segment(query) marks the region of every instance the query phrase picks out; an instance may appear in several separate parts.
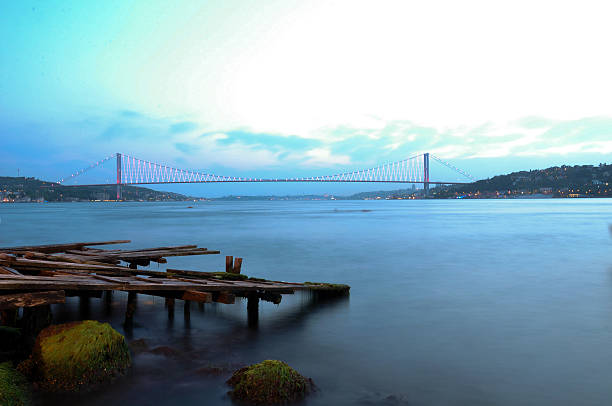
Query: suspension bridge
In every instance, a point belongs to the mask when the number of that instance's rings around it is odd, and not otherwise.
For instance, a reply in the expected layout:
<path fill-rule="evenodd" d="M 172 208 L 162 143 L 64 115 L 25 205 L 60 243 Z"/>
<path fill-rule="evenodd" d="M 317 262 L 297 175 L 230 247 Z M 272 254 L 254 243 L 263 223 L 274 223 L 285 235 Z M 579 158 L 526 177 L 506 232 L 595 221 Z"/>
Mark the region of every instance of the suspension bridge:
<path fill-rule="evenodd" d="M 121 185 L 128 185 L 173 184 L 182 183 L 235 183 L 258 182 L 330 182 L 353 183 L 389 183 L 422 184 L 426 194 L 431 185 L 454 185 L 471 183 L 475 180 L 471 175 L 430 153 L 424 153 L 412 156 L 403 160 L 382 164 L 371 168 L 322 176 L 300 177 L 271 177 L 265 178 L 225 176 L 193 170 L 180 169 L 173 167 L 136 158 L 126 154 L 116 153 L 70 175 L 56 182 L 66 186 L 117 186 L 117 200 L 121 199 Z M 100 166 L 114 159 L 116 162 L 116 183 L 101 183 L 77 185 L 67 185 L 66 183 L 73 180 L 87 172 Z M 430 158 L 462 176 L 466 181 L 446 181 L 430 179 Z"/>

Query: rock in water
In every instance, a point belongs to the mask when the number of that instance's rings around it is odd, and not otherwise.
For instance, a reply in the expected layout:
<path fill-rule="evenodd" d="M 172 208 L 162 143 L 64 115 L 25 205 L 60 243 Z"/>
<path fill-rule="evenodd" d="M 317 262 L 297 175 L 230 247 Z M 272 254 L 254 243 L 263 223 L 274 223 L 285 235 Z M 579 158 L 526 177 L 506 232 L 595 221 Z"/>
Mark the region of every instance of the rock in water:
<path fill-rule="evenodd" d="M 267 360 L 260 363 L 256 364 L 240 369 L 234 373 L 227 383 L 234 388 L 229 394 L 236 400 L 249 403 L 266 405 L 271 404 L 283 404 L 302 399 L 312 390 L 313 386 L 312 380 L 304 377 L 284 362 L 273 360 Z"/>
<path fill-rule="evenodd" d="M 11 363 L 8 362 L 0 364 L 0 405 L 5 406 L 24 406 L 29 405 L 31 400 L 28 385 L 26 380 L 21 373 L 12 368 Z"/>
<path fill-rule="evenodd" d="M 47 391 L 59 392 L 84 390 L 109 381 L 116 377 L 124 374 L 130 366 L 131 362 L 128 346 L 123 336 L 106 323 L 90 320 L 51 326 L 44 329 L 38 336 L 30 359 L 20 365 L 20 370 L 25 371 L 40 388 Z"/>

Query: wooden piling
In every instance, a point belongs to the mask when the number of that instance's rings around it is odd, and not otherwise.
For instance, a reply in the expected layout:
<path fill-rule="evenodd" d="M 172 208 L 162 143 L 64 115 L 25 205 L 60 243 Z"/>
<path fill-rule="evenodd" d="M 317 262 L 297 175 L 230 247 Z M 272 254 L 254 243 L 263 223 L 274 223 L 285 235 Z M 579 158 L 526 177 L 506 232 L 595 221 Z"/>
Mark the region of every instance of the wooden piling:
<path fill-rule="evenodd" d="M 226 272 L 228 273 L 232 273 L 233 271 L 233 256 L 226 256 Z"/>
<path fill-rule="evenodd" d="M 126 311 L 125 315 L 124 328 L 131 331 L 133 324 L 133 317 L 136 309 L 137 297 L 137 293 L 133 292 L 129 292 L 128 295 Z"/>
<path fill-rule="evenodd" d="M 168 314 L 168 319 L 170 322 L 174 320 L 175 300 L 174 298 L 166 298 L 166 302 Z"/>
<path fill-rule="evenodd" d="M 232 273 L 236 274 L 240 274 L 241 272 L 242 258 L 237 257 L 236 259 L 235 257 L 234 264 L 232 269 Z"/>
<path fill-rule="evenodd" d="M 112 313 L 112 304 L 113 292 L 112 290 L 108 290 L 106 292 L 105 290 L 104 300 L 105 315 L 110 316 Z"/>
<path fill-rule="evenodd" d="M 3 326 L 11 327 L 15 327 L 17 322 L 17 308 L 6 308 L 8 309 L 1 310 L 0 313 L 0 325 Z"/>
<path fill-rule="evenodd" d="M 248 327 L 253 329 L 257 329 L 258 325 L 259 309 L 259 298 L 256 293 L 252 293 L 247 296 L 247 311 Z"/>
<path fill-rule="evenodd" d="M 187 300 L 185 300 L 184 303 L 184 318 L 185 324 L 188 328 L 190 324 L 190 313 L 191 301 Z"/>

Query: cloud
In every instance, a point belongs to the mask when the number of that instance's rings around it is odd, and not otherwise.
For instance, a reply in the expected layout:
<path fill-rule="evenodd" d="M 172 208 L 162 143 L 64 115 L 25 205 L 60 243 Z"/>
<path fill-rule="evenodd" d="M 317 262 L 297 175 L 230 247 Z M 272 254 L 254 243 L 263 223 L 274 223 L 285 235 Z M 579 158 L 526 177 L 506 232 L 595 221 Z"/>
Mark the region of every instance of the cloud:
<path fill-rule="evenodd" d="M 195 130 L 198 127 L 196 123 L 187 121 L 176 123 L 170 126 L 170 132 L 174 134 L 184 133 L 187 132 Z"/>
<path fill-rule="evenodd" d="M 177 142 L 179 143 L 174 143 L 174 147 L 181 152 L 187 154 L 193 154 L 200 150 L 201 146 L 193 144 L 181 142 Z"/>
<path fill-rule="evenodd" d="M 120 115 L 124 117 L 133 118 L 142 117 L 144 116 L 140 113 L 135 111 L 129 110 L 122 110 L 121 112 L 120 110 Z"/>
<path fill-rule="evenodd" d="M 322 141 L 314 139 L 306 138 L 293 135 L 285 135 L 261 133 L 255 133 L 243 130 L 233 130 L 231 131 L 202 133 L 202 137 L 217 136 L 217 144 L 228 146 L 239 144 L 257 149 L 280 150 L 303 150 L 309 148 L 313 148 L 321 145 Z"/>
<path fill-rule="evenodd" d="M 206 126 L 195 122 L 153 117 L 132 110 L 116 110 L 110 113 L 85 116 L 78 121 L 46 122 L 0 123 L 0 136 L 3 141 L 0 157 L 7 173 L 15 172 L 14 167 L 42 167 L 39 162 L 44 162 L 45 167 L 33 175 L 48 178 L 62 177 L 76 169 L 116 152 L 151 161 L 187 169 L 239 176 L 248 170 L 253 177 L 266 173 L 279 176 L 286 174 L 310 176 L 313 169 L 329 173 L 373 167 L 384 162 L 399 161 L 423 152 L 430 152 L 444 159 L 460 161 L 472 172 L 470 166 L 483 159 L 515 161 L 538 158 L 538 162 L 550 162 L 552 156 L 561 157 L 563 162 L 571 163 L 573 158 L 587 154 L 595 157 L 612 153 L 612 118 L 602 116 L 568 120 L 554 120 L 534 115 L 507 122 L 486 121 L 472 126 L 443 127 L 409 120 L 378 121 L 361 128 L 345 125 L 321 128 L 312 133 L 302 135 L 255 131 L 242 127 L 219 129 L 209 128 L 203 133 L 191 131 Z M 22 146 L 26 144 L 31 146 L 26 153 Z"/>
<path fill-rule="evenodd" d="M 311 166 L 339 165 L 337 164 L 347 165 L 351 162 L 349 155 L 334 155 L 329 148 L 316 148 L 307 151 L 304 155 L 306 159 L 303 164 Z"/>

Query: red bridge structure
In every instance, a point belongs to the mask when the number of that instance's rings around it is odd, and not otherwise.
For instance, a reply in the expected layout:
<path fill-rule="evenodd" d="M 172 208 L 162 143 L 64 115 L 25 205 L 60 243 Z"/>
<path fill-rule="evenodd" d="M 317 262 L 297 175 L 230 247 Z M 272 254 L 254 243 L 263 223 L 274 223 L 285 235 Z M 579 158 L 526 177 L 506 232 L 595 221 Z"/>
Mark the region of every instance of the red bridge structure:
<path fill-rule="evenodd" d="M 471 175 L 430 153 L 424 153 L 412 156 L 403 160 L 384 164 L 371 168 L 323 176 L 297 177 L 290 178 L 286 177 L 264 178 L 225 176 L 193 170 L 185 170 L 136 158 L 126 154 L 116 153 L 56 182 L 62 184 L 111 160 L 116 158 L 116 183 L 102 183 L 77 186 L 102 186 L 117 185 L 117 199 L 121 199 L 121 185 L 128 185 L 169 184 L 184 183 L 234 183 L 257 182 L 309 182 L 394 183 L 423 184 L 424 189 L 427 194 L 430 185 L 446 185 L 471 183 L 475 180 Z M 430 158 L 458 173 L 467 179 L 463 182 L 451 181 L 430 181 Z"/>

